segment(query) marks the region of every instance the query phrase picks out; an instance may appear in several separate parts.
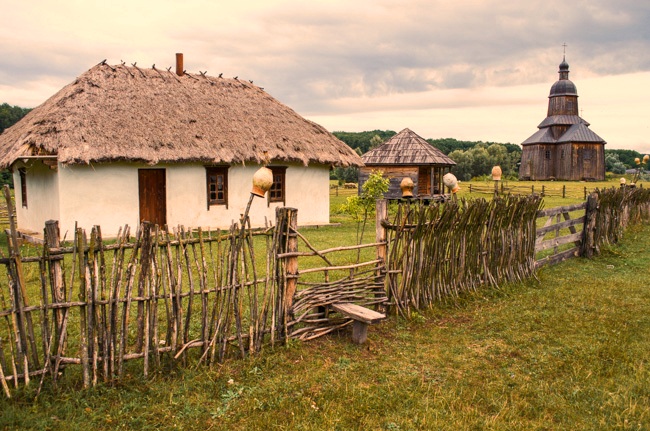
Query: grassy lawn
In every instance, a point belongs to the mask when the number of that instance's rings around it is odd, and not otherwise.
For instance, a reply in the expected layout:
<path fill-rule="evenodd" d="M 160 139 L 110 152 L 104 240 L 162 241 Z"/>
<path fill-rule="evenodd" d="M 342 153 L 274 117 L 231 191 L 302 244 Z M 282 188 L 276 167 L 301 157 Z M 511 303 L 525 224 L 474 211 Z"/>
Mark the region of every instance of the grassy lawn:
<path fill-rule="evenodd" d="M 647 284 L 650 254 L 650 225 L 630 228 L 620 246 L 604 248 L 602 255 L 592 260 L 574 259 L 539 271 L 539 280 L 485 290 L 415 315 L 410 322 L 394 317 L 369 329 L 369 341 L 361 347 L 352 344 L 347 331 L 304 343 L 293 342 L 288 345 L 264 350 L 258 357 L 228 362 L 217 367 L 165 368 L 145 381 L 136 367 L 118 386 L 76 391 L 79 379 L 66 375 L 58 392 L 47 384 L 37 400 L 32 399 L 39 381 L 15 392 L 11 401 L 0 396 L 0 429 L 84 429 L 311 430 L 617 430 L 650 430 L 650 290 Z M 303 231 L 318 247 L 340 238 L 336 226 Z M 345 237 L 355 234 L 345 216 L 332 214 L 332 222 L 342 222 Z M 333 208 L 346 198 L 341 195 L 332 199 Z M 575 203 L 566 199 L 566 203 L 543 205 L 547 208 Z M 371 226 L 366 241 L 375 233 Z"/>

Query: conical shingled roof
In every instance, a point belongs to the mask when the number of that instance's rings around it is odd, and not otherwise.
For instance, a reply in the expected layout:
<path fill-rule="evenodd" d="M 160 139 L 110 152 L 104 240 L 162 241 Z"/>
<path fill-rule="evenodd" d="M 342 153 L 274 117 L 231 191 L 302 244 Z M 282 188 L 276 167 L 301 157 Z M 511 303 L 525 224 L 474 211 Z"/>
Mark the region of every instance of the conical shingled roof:
<path fill-rule="evenodd" d="M 448 166 L 457 165 L 454 161 L 407 127 L 386 142 L 362 155 L 363 162 L 367 165 L 441 165 Z"/>
<path fill-rule="evenodd" d="M 53 155 L 63 164 L 81 164 L 118 161 L 133 161 L 151 164 L 166 162 L 240 163 L 249 162 L 263 163 L 271 160 L 299 162 L 306 165 L 312 162 L 336 166 L 362 166 L 362 160 L 353 150 L 322 127 L 302 117 L 249 81 L 189 74 L 181 76 L 166 70 L 137 68 L 123 65 L 110 66 L 102 62 L 80 76 L 26 116 L 18 123 L 0 135 L 0 166 L 7 167 L 22 156 Z"/>

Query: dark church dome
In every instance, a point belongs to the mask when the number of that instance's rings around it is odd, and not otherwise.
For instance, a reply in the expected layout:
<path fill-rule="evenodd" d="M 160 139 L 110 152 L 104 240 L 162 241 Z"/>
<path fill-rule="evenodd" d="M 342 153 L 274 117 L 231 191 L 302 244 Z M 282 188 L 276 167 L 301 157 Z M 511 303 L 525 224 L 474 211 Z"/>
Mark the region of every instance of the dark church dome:
<path fill-rule="evenodd" d="M 575 84 L 571 81 L 567 79 L 562 79 L 557 81 L 553 84 L 551 88 L 549 97 L 570 95 L 573 96 L 577 96 L 577 90 Z"/>
<path fill-rule="evenodd" d="M 564 57 L 562 62 L 559 66 L 559 80 L 555 82 L 551 88 L 549 97 L 560 96 L 577 96 L 577 91 L 576 87 L 574 83 L 568 79 L 569 71 L 569 66 Z"/>

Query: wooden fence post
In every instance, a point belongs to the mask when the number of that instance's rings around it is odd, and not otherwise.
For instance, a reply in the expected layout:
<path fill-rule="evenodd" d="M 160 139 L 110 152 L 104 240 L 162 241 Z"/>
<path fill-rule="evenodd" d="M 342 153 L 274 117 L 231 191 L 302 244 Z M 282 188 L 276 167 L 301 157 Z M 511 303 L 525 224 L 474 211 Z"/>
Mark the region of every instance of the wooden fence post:
<path fill-rule="evenodd" d="M 596 193 L 592 193 L 588 198 L 587 202 L 583 232 L 583 238 L 581 246 L 580 256 L 589 258 L 599 253 L 599 248 L 596 242 L 595 234 L 598 202 L 598 196 Z"/>
<path fill-rule="evenodd" d="M 385 263 L 387 247 L 385 243 L 386 239 L 386 229 L 382 226 L 381 221 L 387 218 L 387 199 L 376 199 L 376 243 L 384 243 L 377 246 L 377 258 L 383 260 Z"/>
<path fill-rule="evenodd" d="M 284 280 L 284 285 L 282 301 L 282 309 L 283 335 L 288 338 L 288 324 L 291 318 L 293 300 L 297 285 L 298 273 L 298 260 L 297 256 L 285 257 L 284 273 L 282 277 Z M 286 207 L 276 209 L 276 228 L 282 229 L 280 244 L 280 251 L 283 253 L 293 253 L 298 251 L 297 226 L 297 209 Z"/>
<path fill-rule="evenodd" d="M 59 237 L 60 233 L 58 220 L 48 220 L 45 224 L 45 245 L 47 249 L 50 275 L 50 286 L 52 294 L 52 303 L 66 303 L 66 295 L 63 277 L 63 271 L 61 263 L 63 259 L 53 259 L 49 254 L 50 249 L 60 247 L 60 241 Z M 51 352 L 59 352 L 59 344 L 63 341 L 62 333 L 64 330 L 64 310 L 57 307 L 54 311 L 54 332 L 53 345 L 49 347 Z M 55 385 L 58 377 L 58 370 L 53 370 L 52 375 Z"/>
<path fill-rule="evenodd" d="M 387 264 L 386 260 L 387 254 L 387 243 L 386 245 L 387 233 L 381 222 L 387 218 L 387 199 L 376 199 L 376 237 L 375 242 L 377 243 L 376 252 L 377 259 L 381 260 L 384 268 L 379 275 L 385 275 L 387 270 Z M 384 292 L 374 294 L 376 297 L 381 296 L 383 297 L 386 293 Z M 377 305 L 376 309 L 379 309 L 380 305 Z"/>
<path fill-rule="evenodd" d="M 25 385 L 29 385 L 29 357 L 30 353 L 35 368 L 39 367 L 32 320 L 30 312 L 25 310 L 29 305 L 27 298 L 27 291 L 20 249 L 16 219 L 16 214 L 10 192 L 9 186 L 5 185 L 3 189 L 5 199 L 7 203 L 10 232 L 8 242 L 11 262 L 9 266 L 10 276 L 13 280 L 13 284 L 11 288 L 13 324 L 17 346 L 17 350 L 19 362 L 22 361 Z M 14 377 L 18 381 L 17 372 Z"/>

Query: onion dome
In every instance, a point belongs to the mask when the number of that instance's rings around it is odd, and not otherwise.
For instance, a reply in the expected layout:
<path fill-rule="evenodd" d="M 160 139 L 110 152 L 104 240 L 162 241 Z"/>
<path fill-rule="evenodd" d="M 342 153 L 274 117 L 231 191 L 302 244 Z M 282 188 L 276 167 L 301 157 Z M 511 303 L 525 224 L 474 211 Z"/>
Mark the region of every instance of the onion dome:
<path fill-rule="evenodd" d="M 574 83 L 568 79 L 569 71 L 569 66 L 564 57 L 562 62 L 559 66 L 559 80 L 554 83 L 551 88 L 550 92 L 549 97 L 560 96 L 577 96 L 577 89 Z"/>

